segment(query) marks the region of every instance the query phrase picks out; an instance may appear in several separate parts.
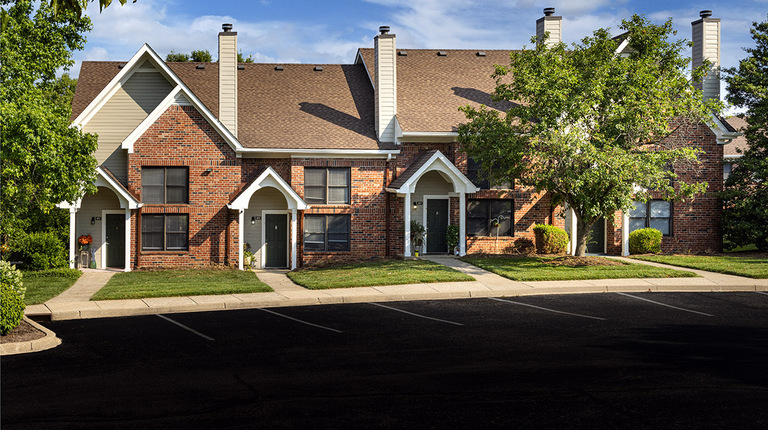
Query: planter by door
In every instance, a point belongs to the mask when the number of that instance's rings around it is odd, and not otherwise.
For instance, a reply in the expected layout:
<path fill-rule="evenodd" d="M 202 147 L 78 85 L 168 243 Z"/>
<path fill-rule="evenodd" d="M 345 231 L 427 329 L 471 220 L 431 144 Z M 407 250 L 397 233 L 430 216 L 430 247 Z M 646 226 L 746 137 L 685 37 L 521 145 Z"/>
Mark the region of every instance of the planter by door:
<path fill-rule="evenodd" d="M 428 199 L 426 205 L 427 217 L 426 215 L 427 243 L 427 253 L 447 253 L 446 234 L 448 223 L 448 217 L 449 199 Z"/>
<path fill-rule="evenodd" d="M 121 214 L 106 214 L 106 263 L 107 267 L 120 268 L 124 268 L 125 262 L 125 216 Z"/>
<path fill-rule="evenodd" d="M 284 214 L 265 214 L 265 235 L 266 267 L 279 268 L 283 268 L 288 267 L 288 227 L 287 229 L 288 217 Z"/>

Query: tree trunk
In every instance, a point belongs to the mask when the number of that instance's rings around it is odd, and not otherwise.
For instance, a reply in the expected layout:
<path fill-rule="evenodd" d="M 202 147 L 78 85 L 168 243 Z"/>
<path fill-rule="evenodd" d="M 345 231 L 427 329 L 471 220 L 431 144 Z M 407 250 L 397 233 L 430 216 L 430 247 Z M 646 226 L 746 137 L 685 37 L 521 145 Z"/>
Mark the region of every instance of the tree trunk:
<path fill-rule="evenodd" d="M 587 242 L 591 234 L 591 229 L 597 219 L 585 220 L 584 218 L 580 217 L 578 213 L 576 213 L 577 223 L 576 252 L 575 256 L 584 256 L 586 251 Z"/>

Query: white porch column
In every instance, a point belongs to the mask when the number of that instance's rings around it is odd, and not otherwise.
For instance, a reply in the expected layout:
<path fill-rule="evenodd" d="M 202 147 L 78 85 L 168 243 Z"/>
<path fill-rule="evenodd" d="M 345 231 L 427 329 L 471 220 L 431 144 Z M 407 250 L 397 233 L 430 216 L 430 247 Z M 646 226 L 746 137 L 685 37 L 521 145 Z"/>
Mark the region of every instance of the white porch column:
<path fill-rule="evenodd" d="M 243 241 L 244 235 L 244 209 L 239 209 L 238 214 L 239 212 L 238 239 L 238 267 L 240 271 L 244 269 L 243 251 L 244 245 Z"/>
<path fill-rule="evenodd" d="M 69 249 L 69 268 L 75 268 L 76 254 L 76 218 L 77 208 L 71 206 L 69 209 Z"/>
<path fill-rule="evenodd" d="M 124 272 L 128 272 L 132 270 L 130 265 L 131 261 L 131 209 L 127 208 L 125 210 L 125 240 L 124 249 Z"/>
<path fill-rule="evenodd" d="M 628 242 L 629 238 L 629 217 L 626 212 L 622 211 L 622 256 L 628 256 L 629 254 Z"/>
<path fill-rule="evenodd" d="M 297 210 L 292 208 L 291 213 L 291 270 L 295 270 L 297 267 Z"/>
<path fill-rule="evenodd" d="M 407 192 L 404 197 L 404 257 L 411 257 L 411 243 L 410 238 L 411 232 L 410 228 L 411 218 L 411 196 L 410 192 Z"/>
<path fill-rule="evenodd" d="M 569 255 L 576 255 L 577 247 L 577 220 L 574 209 L 570 208 L 570 227 L 571 237 Z"/>
<path fill-rule="evenodd" d="M 466 193 L 462 191 L 459 196 L 459 256 L 466 256 Z"/>

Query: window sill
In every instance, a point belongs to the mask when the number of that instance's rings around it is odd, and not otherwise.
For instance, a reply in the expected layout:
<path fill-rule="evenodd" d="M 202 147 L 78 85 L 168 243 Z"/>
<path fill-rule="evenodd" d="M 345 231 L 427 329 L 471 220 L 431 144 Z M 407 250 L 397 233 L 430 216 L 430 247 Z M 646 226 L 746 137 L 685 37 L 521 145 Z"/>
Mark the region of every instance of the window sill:
<path fill-rule="evenodd" d="M 164 255 L 175 254 L 179 255 L 184 254 L 189 254 L 189 250 L 141 250 L 139 255 L 155 255 L 153 254 Z"/>
<path fill-rule="evenodd" d="M 351 251 L 303 251 L 304 256 L 305 255 L 324 254 L 351 254 Z"/>

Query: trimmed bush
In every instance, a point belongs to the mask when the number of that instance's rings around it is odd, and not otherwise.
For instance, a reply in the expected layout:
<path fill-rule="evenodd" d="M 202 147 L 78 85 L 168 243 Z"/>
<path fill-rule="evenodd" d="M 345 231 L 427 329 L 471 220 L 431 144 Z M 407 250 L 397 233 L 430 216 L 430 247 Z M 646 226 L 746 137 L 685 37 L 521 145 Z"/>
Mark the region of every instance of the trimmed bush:
<path fill-rule="evenodd" d="M 23 267 L 28 270 L 42 270 L 58 268 L 62 268 L 67 266 L 67 255 L 65 247 L 61 240 L 52 232 L 35 232 L 19 239 L 15 246 L 15 252 L 23 263 Z"/>
<path fill-rule="evenodd" d="M 21 322 L 24 314 L 25 306 L 21 297 L 9 284 L 2 282 L 0 289 L 0 334 L 5 335 L 18 326 Z"/>
<path fill-rule="evenodd" d="M 19 294 L 23 301 L 27 289 L 23 285 L 22 278 L 23 276 L 21 271 L 17 270 L 15 266 L 4 260 L 0 260 L 0 283 L 7 285 Z"/>
<path fill-rule="evenodd" d="M 456 225 L 448 225 L 446 232 L 446 242 L 449 253 L 453 253 L 454 249 L 458 247 L 459 241 L 459 227 Z"/>
<path fill-rule="evenodd" d="M 534 231 L 536 242 L 537 253 L 542 254 L 565 254 L 569 239 L 567 232 L 561 228 L 555 226 L 542 224 L 538 224 L 534 226 Z"/>
<path fill-rule="evenodd" d="M 643 228 L 630 233 L 629 238 L 629 250 L 630 254 L 645 254 L 652 253 L 657 254 L 661 252 L 661 248 L 662 232 L 656 229 L 650 228 Z"/>

